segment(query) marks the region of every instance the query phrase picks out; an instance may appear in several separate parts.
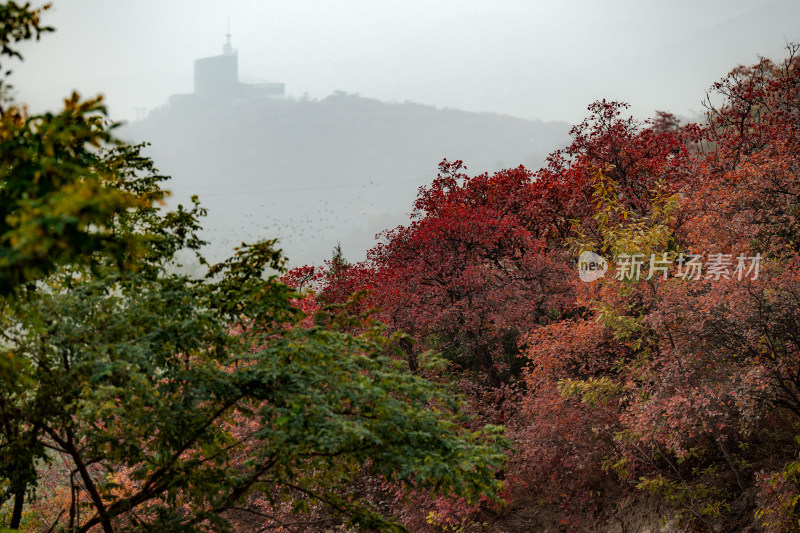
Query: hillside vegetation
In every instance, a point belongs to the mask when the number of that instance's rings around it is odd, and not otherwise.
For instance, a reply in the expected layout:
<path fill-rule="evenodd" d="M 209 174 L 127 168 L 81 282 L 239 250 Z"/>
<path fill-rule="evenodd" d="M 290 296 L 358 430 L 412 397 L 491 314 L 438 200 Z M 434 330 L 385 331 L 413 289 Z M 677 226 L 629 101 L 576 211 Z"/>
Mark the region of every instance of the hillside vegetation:
<path fill-rule="evenodd" d="M 10 96 L 8 62 L 20 58 L 19 44 L 52 31 L 41 22 L 46 10 L 4 1 L 0 6 L 0 211 L 0 527 L 39 532 L 377 531 L 448 532 L 597 531 L 800 531 L 800 61 L 798 45 L 789 45 L 786 59 L 737 67 L 711 88 L 706 122 L 686 125 L 664 111 L 645 121 L 629 116 L 625 102 L 599 100 L 537 171 L 515 163 L 489 172 L 468 172 L 462 160 L 442 159 L 435 179 L 418 189 L 409 216 L 352 261 L 338 244 L 325 264 L 290 267 L 275 238 L 253 239 L 220 260 L 207 257 L 202 222 L 207 210 L 196 195 L 169 205 L 165 180 L 141 145 L 121 141 L 101 99 L 70 95 L 59 110 L 35 116 Z M 284 212 L 304 212 L 318 183 L 302 181 L 309 173 L 332 182 L 350 216 L 362 216 L 359 194 L 345 194 L 340 178 L 377 172 L 417 151 L 427 157 L 444 149 L 474 149 L 450 141 L 482 143 L 474 124 L 499 132 L 496 143 L 521 142 L 514 152 L 496 148 L 495 158 L 523 151 L 542 124 L 336 95 L 321 102 L 285 101 L 162 110 L 137 126 L 157 137 L 154 151 L 174 141 L 169 158 L 197 171 L 179 186 L 218 186 L 264 204 L 263 176 L 245 161 L 262 158 L 264 172 L 296 173 L 292 201 L 273 197 L 275 226 Z M 317 233 L 318 216 L 293 221 L 298 232 Z M 203 269 L 190 275 L 179 265 L 189 255 Z"/>
<path fill-rule="evenodd" d="M 646 501 L 651 514 L 688 531 L 797 531 L 799 523 L 800 311 L 800 62 L 792 45 L 787 60 L 737 68 L 713 87 L 706 124 L 683 124 L 666 112 L 643 122 L 627 115 L 625 103 L 602 100 L 590 105 L 588 119 L 572 128 L 572 143 L 549 156 L 546 166 L 537 172 L 521 167 L 491 173 L 468 174 L 459 161 L 442 161 L 437 179 L 418 193 L 410 223 L 388 231 L 362 262 L 351 264 L 334 259 L 325 267 L 295 269 L 287 280 L 320 305 L 343 304 L 354 291 L 364 291 L 353 312 L 377 309 L 376 318 L 410 337 L 397 341 L 410 371 L 462 389 L 481 423 L 503 424 L 515 447 L 502 473 L 511 506 L 543 507 L 565 530 L 625 530 Z M 478 524 L 505 510 L 425 500 L 429 521 L 444 530 Z M 421 363 L 432 349 L 448 360 L 446 369 L 429 370 Z M 323 312 L 316 323 L 327 323 Z"/>

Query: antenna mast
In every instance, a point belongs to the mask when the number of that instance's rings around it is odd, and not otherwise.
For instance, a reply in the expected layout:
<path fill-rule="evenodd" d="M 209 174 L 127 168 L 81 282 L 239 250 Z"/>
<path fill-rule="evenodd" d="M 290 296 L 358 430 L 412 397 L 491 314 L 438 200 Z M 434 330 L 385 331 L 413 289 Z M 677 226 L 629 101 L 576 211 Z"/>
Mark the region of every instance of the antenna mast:
<path fill-rule="evenodd" d="M 223 47 L 223 54 L 229 54 L 233 53 L 233 49 L 231 44 L 230 21 L 230 17 L 228 16 L 227 26 L 226 41 L 225 45 Z"/>

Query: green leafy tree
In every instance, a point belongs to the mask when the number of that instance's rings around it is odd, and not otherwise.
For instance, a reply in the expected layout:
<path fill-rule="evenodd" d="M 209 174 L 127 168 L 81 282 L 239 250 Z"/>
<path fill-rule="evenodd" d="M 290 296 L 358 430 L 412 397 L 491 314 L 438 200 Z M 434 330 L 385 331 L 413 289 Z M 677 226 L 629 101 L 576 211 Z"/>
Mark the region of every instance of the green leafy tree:
<path fill-rule="evenodd" d="M 0 128 L 0 401 L 0 487 L 9 527 L 35 527 L 25 507 L 53 505 L 54 519 L 42 529 L 78 532 L 93 530 L 189 531 L 230 530 L 232 512 L 247 512 L 272 527 L 294 520 L 282 510 L 287 499 L 296 514 L 318 505 L 328 509 L 328 518 L 382 531 L 404 528 L 353 493 L 353 481 L 365 468 L 384 481 L 473 499 L 497 497 L 499 486 L 493 475 L 504 459 L 505 441 L 496 427 L 467 432 L 457 416 L 459 400 L 441 388 L 401 369 L 387 353 L 392 341 L 377 324 L 357 336 L 321 327 L 296 327 L 303 314 L 292 306 L 293 290 L 263 272 L 282 272 L 284 259 L 272 240 L 240 247 L 231 259 L 209 267 L 205 280 L 194 280 L 171 269 L 177 251 L 201 249 L 199 204 L 169 212 L 160 207 L 163 179 L 137 146 L 128 146 L 115 139 L 100 99 L 82 100 L 74 94 L 60 113 L 29 116 L 17 105 L 5 107 Z M 0 5 L 2 55 L 18 58 L 14 43 L 42 33 L 38 10 L 8 2 Z"/>

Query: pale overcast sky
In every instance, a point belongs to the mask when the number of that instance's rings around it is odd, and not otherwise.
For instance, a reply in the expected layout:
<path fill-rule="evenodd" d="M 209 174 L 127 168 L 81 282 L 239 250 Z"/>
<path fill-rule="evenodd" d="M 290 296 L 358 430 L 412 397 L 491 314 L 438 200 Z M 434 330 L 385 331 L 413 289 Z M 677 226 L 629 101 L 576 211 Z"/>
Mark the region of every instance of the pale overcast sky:
<path fill-rule="evenodd" d="M 163 105 L 172 93 L 191 92 L 193 59 L 220 53 L 229 18 L 234 47 L 239 50 L 241 80 L 252 82 L 282 81 L 290 96 L 322 98 L 338 90 L 391 102 L 411 101 L 438 106 L 552 120 L 581 121 L 587 105 L 598 98 L 629 100 L 635 113 L 643 118 L 659 108 L 689 117 L 702 111 L 700 102 L 708 86 L 739 63 L 752 64 L 759 55 L 781 59 L 785 41 L 800 41 L 800 1 L 703 0 L 618 0 L 612 1 L 566 0 L 527 1 L 517 0 L 56 0 L 43 20 L 58 29 L 37 45 L 25 46 L 26 61 L 17 67 L 13 81 L 20 95 L 35 111 L 56 108 L 60 98 L 76 88 L 83 94 L 105 93 L 113 119 L 133 119 L 136 107 L 150 109 Z"/>

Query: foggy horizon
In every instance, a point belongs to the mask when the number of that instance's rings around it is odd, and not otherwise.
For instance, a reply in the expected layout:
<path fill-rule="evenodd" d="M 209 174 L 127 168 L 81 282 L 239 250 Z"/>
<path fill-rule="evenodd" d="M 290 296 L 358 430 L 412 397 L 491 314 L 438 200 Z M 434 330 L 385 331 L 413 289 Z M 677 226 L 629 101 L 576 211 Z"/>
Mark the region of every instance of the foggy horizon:
<path fill-rule="evenodd" d="M 789 0 L 692 3 L 684 0 L 666 5 L 629 0 L 603 4 L 584 2 L 451 1 L 438 3 L 386 1 L 377 6 L 366 0 L 351 0 L 333 5 L 318 0 L 300 3 L 236 0 L 158 1 L 56 0 L 42 19 L 57 31 L 23 47 L 24 62 L 14 64 L 17 93 L 35 112 L 51 109 L 74 89 L 86 96 L 104 93 L 112 119 L 126 121 L 165 105 L 171 94 L 191 92 L 193 60 L 221 53 L 229 22 L 233 45 L 240 53 L 240 78 L 246 82 L 285 82 L 288 97 L 321 99 L 338 90 L 388 102 L 412 102 L 467 111 L 495 113 L 531 119 L 581 122 L 588 104 L 601 98 L 628 101 L 634 115 L 644 118 L 662 109 L 696 121 L 703 110 L 700 102 L 708 87 L 737 65 L 755 63 L 759 55 L 780 60 L 786 41 L 799 41 L 800 4 Z"/>
<path fill-rule="evenodd" d="M 702 120 L 702 101 L 709 87 L 737 65 L 756 63 L 759 55 L 782 60 L 787 42 L 800 41 L 800 3 L 788 0 L 691 3 L 687 0 L 666 4 L 628 0 L 602 4 L 584 2 L 447 1 L 438 3 L 352 0 L 334 5 L 317 0 L 299 3 L 246 0 L 177 0 L 167 3 L 154 0 L 56 0 L 41 19 L 57 31 L 22 47 L 24 61 L 12 64 L 16 97 L 34 112 L 53 110 L 75 89 L 84 97 L 104 94 L 111 120 L 128 122 L 120 133 L 126 141 L 153 143 L 147 151 L 162 172 L 173 177 L 164 187 L 174 192 L 171 206 L 197 193 L 210 214 L 203 223 L 213 258 L 223 258 L 241 241 L 277 237 L 293 264 L 321 263 L 339 241 L 348 259 L 362 260 L 379 232 L 407 222 L 416 191 L 436 176 L 436 166 L 443 158 L 465 160 L 470 175 L 523 165 L 535 171 L 549 152 L 566 145 L 569 126 L 583 121 L 588 104 L 600 99 L 628 101 L 631 114 L 643 120 L 661 109 L 689 121 Z M 235 111 L 182 113 L 168 105 L 171 96 L 194 92 L 194 60 L 222 54 L 228 30 L 238 57 L 238 79 L 245 83 L 285 83 L 285 97 L 272 98 L 272 103 Z"/>

